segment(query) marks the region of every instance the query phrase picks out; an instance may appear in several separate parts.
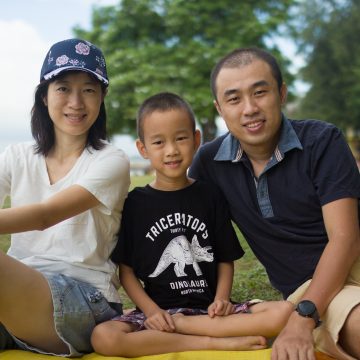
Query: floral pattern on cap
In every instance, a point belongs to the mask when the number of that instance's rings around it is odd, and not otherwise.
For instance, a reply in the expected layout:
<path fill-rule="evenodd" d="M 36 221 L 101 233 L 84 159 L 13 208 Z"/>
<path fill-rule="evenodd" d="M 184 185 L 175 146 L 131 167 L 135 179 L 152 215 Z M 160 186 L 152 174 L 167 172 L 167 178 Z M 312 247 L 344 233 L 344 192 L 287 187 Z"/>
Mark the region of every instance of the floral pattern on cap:
<path fill-rule="evenodd" d="M 58 75 L 63 71 L 74 70 L 81 70 L 89 72 L 93 74 L 106 85 L 108 85 L 108 80 L 107 76 L 105 59 L 100 49 L 99 49 L 94 45 L 87 41 L 76 39 L 68 39 L 55 44 L 51 47 L 43 64 L 41 71 L 40 80 L 47 80 Z"/>
<path fill-rule="evenodd" d="M 68 63 L 69 59 L 66 55 L 63 55 L 59 57 L 56 60 L 56 65 L 58 66 L 62 66 Z M 52 61 L 51 59 L 49 63 Z"/>
<path fill-rule="evenodd" d="M 90 51 L 90 47 L 88 45 L 81 42 L 80 42 L 75 46 L 76 52 L 76 53 L 84 55 L 89 55 Z"/>

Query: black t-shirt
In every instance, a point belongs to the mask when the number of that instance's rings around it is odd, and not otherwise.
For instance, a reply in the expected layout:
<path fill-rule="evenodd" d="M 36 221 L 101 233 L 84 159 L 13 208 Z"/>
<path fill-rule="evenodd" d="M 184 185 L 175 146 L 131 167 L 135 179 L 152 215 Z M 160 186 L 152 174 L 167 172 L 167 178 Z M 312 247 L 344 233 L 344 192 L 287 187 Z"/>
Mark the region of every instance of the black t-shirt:
<path fill-rule="evenodd" d="M 212 185 L 197 181 L 191 185 L 178 191 L 161 191 L 153 189 L 149 186 L 135 188 L 129 195 L 125 202 L 119 240 L 112 256 L 112 260 L 117 263 L 122 263 L 132 268 L 137 278 L 141 280 L 148 295 L 163 309 L 179 307 L 206 308 L 214 299 L 217 283 L 217 263 L 233 261 L 241 257 L 244 253 L 241 248 L 230 220 L 226 204 L 217 188 Z"/>

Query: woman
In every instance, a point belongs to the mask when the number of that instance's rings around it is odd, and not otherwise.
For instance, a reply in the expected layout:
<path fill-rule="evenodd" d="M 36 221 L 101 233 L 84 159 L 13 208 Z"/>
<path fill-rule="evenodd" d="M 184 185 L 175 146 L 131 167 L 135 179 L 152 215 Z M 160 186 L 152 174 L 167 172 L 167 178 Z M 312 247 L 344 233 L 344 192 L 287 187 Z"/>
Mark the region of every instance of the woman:
<path fill-rule="evenodd" d="M 108 258 L 115 245 L 123 205 L 129 186 L 129 161 L 124 153 L 106 142 L 106 115 L 104 101 L 109 81 L 107 76 L 105 60 L 101 50 L 89 42 L 78 39 L 69 39 L 54 44 L 47 54 L 42 67 L 31 116 L 31 126 L 35 144 L 25 143 L 8 147 L 0 156 L 0 201 L 10 194 L 12 207 L 0 210 L 0 234 L 12 233 L 11 246 L 7 255 L 0 251 L 0 349 L 24 349 L 42 353 L 66 356 L 77 356 L 91 351 L 90 336 L 94 326 L 122 312 L 120 301 L 115 282 L 115 266 Z"/>

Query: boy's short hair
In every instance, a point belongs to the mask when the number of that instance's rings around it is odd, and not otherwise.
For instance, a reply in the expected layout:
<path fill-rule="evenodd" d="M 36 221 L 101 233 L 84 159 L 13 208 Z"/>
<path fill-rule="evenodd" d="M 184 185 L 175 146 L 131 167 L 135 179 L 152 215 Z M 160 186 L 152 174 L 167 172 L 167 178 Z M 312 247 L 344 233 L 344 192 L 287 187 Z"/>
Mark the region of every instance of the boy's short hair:
<path fill-rule="evenodd" d="M 140 140 L 144 142 L 143 124 L 145 117 L 156 111 L 164 112 L 174 110 L 184 110 L 188 115 L 192 125 L 193 131 L 195 133 L 196 124 L 195 123 L 195 116 L 193 111 L 190 106 L 183 98 L 178 95 L 174 93 L 168 92 L 162 92 L 154 95 L 144 100 L 144 101 L 139 108 L 137 115 L 137 133 Z"/>
<path fill-rule="evenodd" d="M 275 57 L 270 53 L 262 49 L 255 47 L 251 47 L 247 48 L 239 48 L 234 50 L 226 55 L 217 62 L 213 69 L 211 73 L 210 80 L 211 89 L 214 99 L 217 100 L 217 91 L 216 82 L 219 72 L 224 68 L 235 68 L 247 65 L 251 63 L 255 60 L 261 60 L 268 64 L 275 79 L 277 83 L 279 91 L 280 91 L 283 81 L 282 73 L 279 65 Z"/>

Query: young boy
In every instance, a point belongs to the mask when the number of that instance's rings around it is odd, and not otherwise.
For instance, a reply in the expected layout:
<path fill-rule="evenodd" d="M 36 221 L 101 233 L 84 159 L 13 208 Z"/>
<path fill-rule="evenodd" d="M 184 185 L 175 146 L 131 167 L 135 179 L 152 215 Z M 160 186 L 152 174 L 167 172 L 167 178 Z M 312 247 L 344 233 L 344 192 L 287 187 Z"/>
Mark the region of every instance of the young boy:
<path fill-rule="evenodd" d="M 241 257 L 243 253 L 231 223 L 225 203 L 217 189 L 205 183 L 195 181 L 187 176 L 187 170 L 200 143 L 200 133 L 195 128 L 194 114 L 188 104 L 180 97 L 171 93 L 160 93 L 147 99 L 140 107 L 137 118 L 138 134 L 137 147 L 141 155 L 150 161 L 155 171 L 155 179 L 151 184 L 131 191 L 125 203 L 119 240 L 112 256 L 113 261 L 120 264 L 120 280 L 128 295 L 137 306 L 137 310 L 97 326 L 92 334 L 92 343 L 95 351 L 104 355 L 131 357 L 179 351 L 208 349 L 221 350 L 243 350 L 262 349 L 266 347 L 266 337 L 272 337 L 278 334 L 293 308 L 289 302 L 265 302 L 233 304 L 230 299 L 234 268 L 233 261 Z"/>

